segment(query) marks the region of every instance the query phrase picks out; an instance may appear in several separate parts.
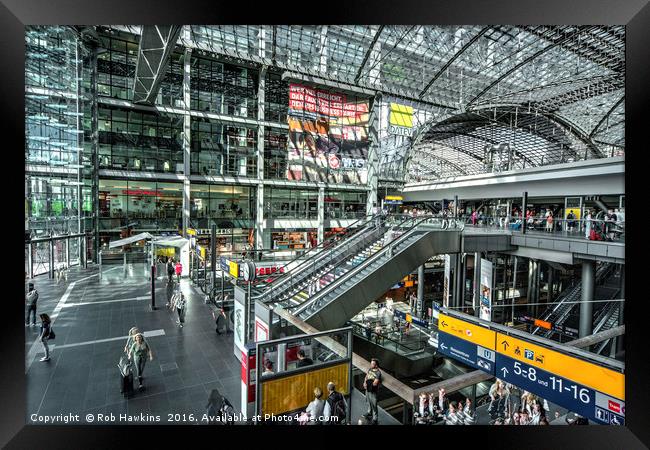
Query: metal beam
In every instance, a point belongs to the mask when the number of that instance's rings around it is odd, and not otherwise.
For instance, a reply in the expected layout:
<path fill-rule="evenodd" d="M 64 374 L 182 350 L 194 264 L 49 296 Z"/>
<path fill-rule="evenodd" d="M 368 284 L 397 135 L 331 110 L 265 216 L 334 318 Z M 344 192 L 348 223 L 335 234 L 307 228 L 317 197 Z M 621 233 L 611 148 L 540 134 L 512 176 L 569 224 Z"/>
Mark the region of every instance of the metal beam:
<path fill-rule="evenodd" d="M 419 98 L 422 98 L 426 92 L 433 84 L 448 68 L 459 57 L 472 45 L 492 27 L 488 26 L 480 30 L 478 34 L 476 35 L 461 48 L 458 52 L 453 55 L 433 77 L 419 94 Z"/>
<path fill-rule="evenodd" d="M 543 48 L 514 66 L 508 70 L 489 85 L 467 103 L 466 108 L 467 110 L 479 99 L 489 91 L 517 70 L 531 61 L 546 53 L 556 47 L 572 39 L 578 35 L 596 27 L 587 27 L 581 26 L 575 31 L 556 42 Z"/>
<path fill-rule="evenodd" d="M 624 93 L 623 95 L 610 109 L 603 117 L 593 129 L 589 134 L 589 138 L 592 138 L 596 133 L 600 127 L 608 118 L 619 105 L 624 101 L 625 97 Z"/>
<path fill-rule="evenodd" d="M 592 335 L 577 339 L 564 344 L 578 348 L 584 348 L 610 339 L 615 337 L 620 336 L 625 334 L 625 325 L 621 325 L 607 330 L 596 333 Z"/>
<path fill-rule="evenodd" d="M 381 33 L 385 26 L 384 25 L 380 25 L 377 31 L 374 36 L 361 64 L 354 79 L 354 82 L 357 83 L 361 77 L 362 71 L 373 50 L 374 47 Z"/>
<path fill-rule="evenodd" d="M 160 85 L 164 77 L 169 62 L 170 56 L 174 49 L 175 44 L 180 34 L 182 28 L 180 25 L 162 26 L 145 26 L 142 27 L 142 32 L 139 45 L 133 89 L 133 102 L 137 103 L 154 104 Z"/>

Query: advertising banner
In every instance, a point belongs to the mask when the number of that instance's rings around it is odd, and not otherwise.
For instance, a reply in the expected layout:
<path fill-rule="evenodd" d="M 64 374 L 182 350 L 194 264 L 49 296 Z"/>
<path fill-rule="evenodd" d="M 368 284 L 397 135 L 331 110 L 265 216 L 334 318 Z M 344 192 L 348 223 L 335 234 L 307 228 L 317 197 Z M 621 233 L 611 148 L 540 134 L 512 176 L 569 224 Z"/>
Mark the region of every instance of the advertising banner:
<path fill-rule="evenodd" d="M 451 270 L 450 267 L 451 266 L 450 259 L 450 255 L 445 253 L 444 258 L 445 265 L 444 268 L 443 291 L 443 306 L 448 308 L 449 304 L 449 297 L 450 275 Z"/>
<path fill-rule="evenodd" d="M 411 136 L 413 132 L 413 107 L 390 102 L 389 127 L 389 133 L 404 136 Z"/>
<path fill-rule="evenodd" d="M 339 183 L 367 184 L 367 175 L 369 104 L 366 99 L 350 98 L 344 94 L 316 89 L 297 84 L 290 84 L 288 120 L 289 126 L 288 160 L 287 179 Z"/>
<path fill-rule="evenodd" d="M 491 262 L 481 258 L 480 269 L 480 284 L 479 288 L 480 306 L 480 319 L 491 321 L 492 303 L 492 293 L 493 289 L 492 282 L 493 266 Z"/>

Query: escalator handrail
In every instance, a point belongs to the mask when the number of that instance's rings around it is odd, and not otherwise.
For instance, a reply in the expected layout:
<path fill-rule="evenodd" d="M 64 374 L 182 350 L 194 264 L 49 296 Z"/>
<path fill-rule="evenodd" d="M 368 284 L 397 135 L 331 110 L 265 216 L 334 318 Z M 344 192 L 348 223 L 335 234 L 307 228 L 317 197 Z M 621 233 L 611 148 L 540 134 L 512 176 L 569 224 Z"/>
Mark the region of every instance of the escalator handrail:
<path fill-rule="evenodd" d="M 270 287 L 254 298 L 268 303 L 270 299 L 263 299 L 263 297 L 267 297 L 281 289 L 282 292 L 293 289 L 296 283 L 301 283 L 315 272 L 331 261 L 336 260 L 331 256 L 335 253 L 338 253 L 342 249 L 348 250 L 353 243 L 354 239 L 363 236 L 368 232 L 370 235 L 377 231 L 376 225 L 377 214 L 371 220 L 366 222 L 362 228 L 358 228 L 353 234 L 347 236 L 344 240 L 340 241 L 335 245 L 328 248 L 324 251 L 319 252 L 312 258 L 306 260 L 290 272 L 285 272 L 280 278 L 276 279 Z M 386 216 L 380 215 L 380 219 L 384 225 L 388 219 L 397 217 L 401 219 L 400 225 L 409 219 L 401 215 Z M 304 269 L 312 266 L 314 270 L 299 278 Z M 282 278 L 288 279 L 288 284 L 280 282 Z M 320 264 L 316 268 L 316 262 L 322 262 L 325 264 Z M 367 228 L 368 223 L 373 224 Z"/>
<path fill-rule="evenodd" d="M 319 257 L 324 255 L 324 252 L 316 250 L 333 249 L 353 238 L 362 234 L 363 231 L 368 231 L 367 225 L 375 222 L 377 215 L 373 215 L 369 220 L 360 219 L 347 226 L 348 230 L 335 234 L 326 240 L 308 250 L 301 255 L 285 263 L 282 267 L 287 267 L 299 260 L 304 260 L 299 264 L 288 271 L 263 277 L 264 280 L 272 279 L 272 283 L 262 286 L 261 291 L 256 298 L 258 298 L 273 290 L 280 284 L 278 281 L 285 277 L 289 277 L 301 272 L 305 266 L 314 263 L 313 259 L 320 259 Z M 344 236 L 344 238 L 332 247 L 327 247 L 333 242 L 337 242 L 333 239 L 337 236 Z M 354 226 L 356 228 L 349 229 Z M 258 286 L 258 291 L 261 289 Z"/>
<path fill-rule="evenodd" d="M 409 229 L 388 245 L 384 247 L 348 272 L 343 276 L 337 280 L 335 280 L 314 296 L 301 304 L 293 308 L 299 308 L 291 313 L 295 315 L 299 315 L 311 304 L 321 299 L 337 288 L 351 278 L 372 264 L 387 253 L 390 247 L 398 246 L 412 236 L 415 232 L 420 231 L 419 227 L 425 222 L 435 219 L 442 221 L 444 219 L 434 216 L 427 216 L 416 218 L 411 217 L 411 219 L 418 219 Z M 462 231 L 463 225 L 460 220 L 451 219 L 447 219 L 449 225 L 445 228 L 439 228 L 442 230 L 449 229 L 458 229 Z M 393 257 L 402 252 L 403 248 L 401 250 L 392 254 Z M 450 227 L 453 222 L 454 226 Z"/>

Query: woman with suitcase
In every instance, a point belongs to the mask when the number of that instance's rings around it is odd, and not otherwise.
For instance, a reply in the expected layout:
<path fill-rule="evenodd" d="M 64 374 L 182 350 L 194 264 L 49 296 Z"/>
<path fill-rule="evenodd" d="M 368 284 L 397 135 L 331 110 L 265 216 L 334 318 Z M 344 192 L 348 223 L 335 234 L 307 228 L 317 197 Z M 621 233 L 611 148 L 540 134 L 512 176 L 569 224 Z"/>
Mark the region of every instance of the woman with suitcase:
<path fill-rule="evenodd" d="M 142 389 L 143 372 L 146 364 L 147 357 L 151 360 L 153 360 L 153 355 L 149 345 L 145 342 L 142 333 L 137 333 L 134 338 L 134 341 L 129 352 L 129 357 L 134 363 L 135 373 L 138 378 L 139 388 Z"/>

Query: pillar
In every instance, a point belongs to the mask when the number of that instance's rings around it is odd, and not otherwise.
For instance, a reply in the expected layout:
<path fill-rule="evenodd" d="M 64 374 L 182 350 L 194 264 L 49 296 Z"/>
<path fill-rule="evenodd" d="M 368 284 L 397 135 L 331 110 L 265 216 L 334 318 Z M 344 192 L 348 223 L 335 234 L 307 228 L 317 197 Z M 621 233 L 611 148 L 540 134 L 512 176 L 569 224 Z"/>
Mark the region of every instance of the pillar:
<path fill-rule="evenodd" d="M 619 326 L 624 325 L 625 286 L 625 266 L 623 263 L 620 270 L 620 293 L 619 297 L 623 300 L 620 304 L 619 308 L 618 323 Z M 624 350 L 624 334 L 616 338 L 616 348 L 617 353 Z"/>
<path fill-rule="evenodd" d="M 579 324 L 579 338 L 591 335 L 593 331 L 593 306 L 595 283 L 595 270 L 593 261 L 582 261 L 582 275 L 581 279 L 582 285 Z"/>
<path fill-rule="evenodd" d="M 522 225 L 521 230 L 522 234 L 525 234 L 527 225 L 526 224 L 526 214 L 527 204 L 528 194 L 527 192 L 523 192 L 522 201 L 522 206 L 521 210 L 522 218 Z"/>
<path fill-rule="evenodd" d="M 70 268 L 70 238 L 66 238 L 68 239 L 64 239 L 65 247 L 65 253 L 66 263 L 66 267 Z"/>
<path fill-rule="evenodd" d="M 94 164 L 92 198 L 93 203 L 94 237 L 94 253 L 95 263 L 100 264 L 100 258 L 99 254 L 100 250 L 99 229 L 99 145 L 97 87 L 97 61 L 98 49 L 93 47 L 92 54 L 91 87 L 92 107 L 91 119 L 92 141 L 92 160 Z"/>
<path fill-rule="evenodd" d="M 266 66 L 262 66 L 258 80 L 258 93 L 257 102 L 258 110 L 257 117 L 258 123 L 257 146 L 257 177 L 259 181 L 256 199 L 255 249 L 259 249 L 270 248 L 270 241 L 267 246 L 265 243 L 270 240 L 264 238 L 268 232 L 264 215 L 265 188 L 263 184 L 264 176 L 264 153 L 265 149 L 264 144 L 264 139 L 265 129 L 263 123 L 265 116 L 265 90 Z M 260 38 L 262 44 L 265 44 L 265 32 Z M 258 253 L 257 257 L 261 259 L 261 253 Z"/>
<path fill-rule="evenodd" d="M 318 212 L 318 223 L 317 236 L 318 244 L 321 244 L 324 240 L 324 231 L 325 225 L 324 227 L 325 217 L 325 187 L 319 187 L 318 196 L 318 202 L 317 206 Z"/>
<path fill-rule="evenodd" d="M 255 227 L 255 246 L 257 250 L 265 248 L 264 243 L 264 235 L 266 231 L 266 225 L 264 203 L 265 190 L 265 186 L 260 182 L 257 187 L 256 204 Z"/>
<path fill-rule="evenodd" d="M 529 259 L 528 269 L 527 296 L 527 302 L 529 305 L 527 309 L 531 312 L 533 308 L 530 304 L 534 303 L 534 261 L 531 259 Z"/>
<path fill-rule="evenodd" d="M 548 276 L 547 290 L 548 292 L 547 301 L 548 303 L 552 303 L 554 296 L 554 291 L 553 287 L 554 279 L 554 268 L 550 266 L 549 265 Z"/>
<path fill-rule="evenodd" d="M 474 269 L 473 292 L 473 304 L 475 312 L 475 316 L 479 318 L 480 312 L 480 295 L 479 291 L 480 285 L 480 270 L 481 262 L 480 264 L 481 253 L 477 251 L 474 255 Z"/>
<path fill-rule="evenodd" d="M 463 276 L 462 275 L 463 270 L 462 259 L 462 254 L 457 254 L 453 256 L 455 260 L 454 271 L 454 297 L 453 304 L 457 307 L 462 306 L 463 303 L 462 298 L 462 287 L 461 285 Z"/>
<path fill-rule="evenodd" d="M 183 95 L 184 113 L 183 133 L 182 137 L 183 159 L 183 187 L 182 210 L 182 236 L 188 239 L 187 230 L 190 226 L 190 166 L 191 148 L 190 144 L 191 132 L 190 99 L 190 79 L 191 57 L 191 49 L 186 49 L 184 57 Z"/>
<path fill-rule="evenodd" d="M 48 242 L 49 246 L 48 250 L 49 268 L 48 274 L 50 279 L 54 279 L 54 241 L 55 240 L 51 239 Z"/>
<path fill-rule="evenodd" d="M 33 272 L 33 244 L 30 242 L 28 245 L 28 276 L 31 280 L 34 277 Z"/>
<path fill-rule="evenodd" d="M 373 213 L 373 208 L 377 203 L 378 176 L 379 162 L 378 157 L 379 131 L 380 123 L 379 118 L 381 106 L 381 95 L 377 94 L 372 100 L 372 105 L 370 113 L 368 130 L 370 147 L 369 145 L 367 168 L 367 174 L 368 178 L 367 183 L 368 191 L 366 209 L 366 214 L 369 218 Z"/>
<path fill-rule="evenodd" d="M 459 258 L 461 258 L 461 262 L 460 293 L 459 303 L 457 306 L 461 307 L 465 307 L 465 295 L 466 273 L 466 254 L 459 254 Z"/>
<path fill-rule="evenodd" d="M 425 274 L 425 270 L 424 264 L 418 267 L 418 277 L 417 300 L 417 314 L 420 318 L 422 315 L 422 311 L 424 303 L 424 294 Z"/>
<path fill-rule="evenodd" d="M 514 326 L 515 310 L 515 296 L 517 280 L 518 256 L 514 256 L 513 275 L 513 288 L 511 302 L 512 302 L 512 306 L 511 313 L 512 317 L 511 319 Z"/>

